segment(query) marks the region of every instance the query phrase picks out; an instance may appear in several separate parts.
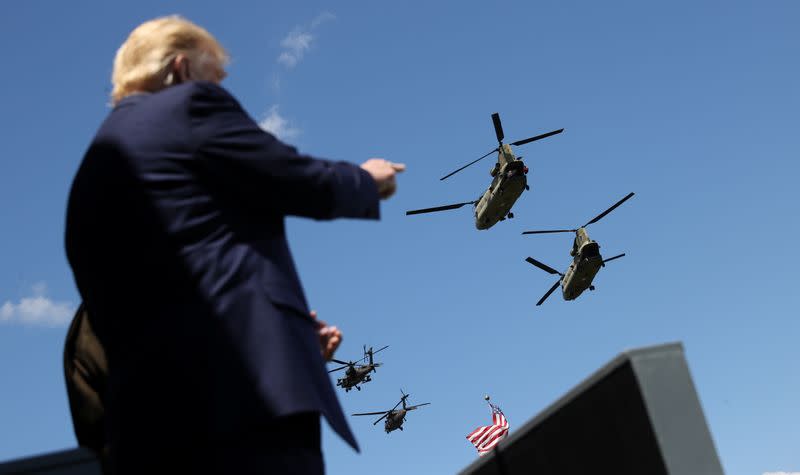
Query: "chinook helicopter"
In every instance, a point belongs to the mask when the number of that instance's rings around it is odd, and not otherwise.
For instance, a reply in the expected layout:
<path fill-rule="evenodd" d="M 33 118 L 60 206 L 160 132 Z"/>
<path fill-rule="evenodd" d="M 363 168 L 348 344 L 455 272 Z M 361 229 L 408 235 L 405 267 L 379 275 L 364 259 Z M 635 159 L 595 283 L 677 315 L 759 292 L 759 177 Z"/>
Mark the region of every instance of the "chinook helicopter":
<path fill-rule="evenodd" d="M 591 283 L 601 267 L 608 262 L 626 255 L 623 253 L 604 260 L 600 254 L 598 242 L 590 239 L 585 227 L 597 222 L 634 195 L 633 191 L 625 197 L 580 228 L 565 230 L 526 231 L 521 234 L 540 234 L 570 232 L 575 232 L 575 237 L 570 254 L 574 259 L 565 273 L 561 273 L 550 267 L 530 257 L 524 259 L 529 263 L 551 274 L 558 274 L 560 278 L 535 305 L 540 306 L 560 284 L 564 300 L 574 300 L 584 292 L 587 288 L 592 291 L 596 289 Z"/>
<path fill-rule="evenodd" d="M 532 137 L 507 144 L 503 143 L 504 135 L 500 118 L 498 113 L 493 113 L 492 118 L 499 146 L 479 158 L 444 176 L 440 180 L 444 180 L 492 154 L 497 152 L 497 161 L 489 173 L 493 178 L 489 187 L 478 200 L 442 206 L 407 211 L 405 215 L 411 215 L 457 209 L 470 204 L 474 205 L 475 224 L 477 229 L 481 230 L 488 229 L 498 222 L 514 216 L 511 209 L 524 190 L 529 190 L 526 176 L 528 169 L 520 157 L 516 157 L 510 146 L 518 146 L 549 137 L 563 132 L 563 128 Z"/>
<path fill-rule="evenodd" d="M 360 413 L 352 414 L 352 416 L 382 415 L 372 424 L 375 425 L 385 418 L 385 431 L 387 434 L 397 429 L 403 430 L 402 426 L 405 420 L 405 417 L 408 411 L 416 410 L 419 407 L 431 404 L 432 403 L 424 403 L 411 406 L 406 406 L 406 399 L 410 396 L 401 390 L 402 398 L 391 410 L 378 412 Z M 398 409 L 396 408 L 402 404 L 402 409 Z"/>
<path fill-rule="evenodd" d="M 356 362 L 351 361 L 347 362 L 335 359 L 330 361 L 343 365 L 328 372 L 331 373 L 347 368 L 344 377 L 337 380 L 337 386 L 341 386 L 347 393 L 354 387 L 360 391 L 361 389 L 358 385 L 371 381 L 370 372 L 376 372 L 377 367 L 381 366 L 381 363 L 375 363 L 373 360 L 373 354 L 388 348 L 388 345 L 375 351 L 370 347 L 368 351 L 364 344 L 364 357 Z M 369 362 L 364 365 L 357 365 L 357 363 L 368 359 Z"/>

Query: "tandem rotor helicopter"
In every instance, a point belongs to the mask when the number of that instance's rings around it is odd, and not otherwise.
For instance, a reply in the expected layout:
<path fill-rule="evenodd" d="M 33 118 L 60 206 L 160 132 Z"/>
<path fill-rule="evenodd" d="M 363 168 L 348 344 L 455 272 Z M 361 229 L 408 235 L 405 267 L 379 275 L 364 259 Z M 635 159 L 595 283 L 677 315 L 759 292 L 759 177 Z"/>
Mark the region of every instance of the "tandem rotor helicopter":
<path fill-rule="evenodd" d="M 373 355 L 387 348 L 388 345 L 375 351 L 370 347 L 368 351 L 364 344 L 364 357 L 359 360 L 347 362 L 335 359 L 330 361 L 343 365 L 327 372 L 332 373 L 347 368 L 344 377 L 337 380 L 337 386 L 341 386 L 348 393 L 354 386 L 359 392 L 361 389 L 358 385 L 371 381 L 370 373 L 375 372 L 377 367 L 381 366 L 381 363 L 375 363 L 373 359 Z M 369 363 L 362 365 L 358 365 L 358 363 L 367 359 Z"/>
<path fill-rule="evenodd" d="M 510 146 L 518 146 L 549 137 L 563 132 L 563 128 L 507 144 L 503 143 L 504 135 L 500 118 L 498 113 L 493 113 L 492 118 L 499 146 L 479 158 L 444 176 L 439 180 L 444 180 L 479 161 L 495 152 L 498 152 L 497 161 L 490 172 L 493 179 L 489 187 L 478 200 L 442 206 L 407 211 L 405 215 L 411 215 L 457 209 L 470 204 L 474 204 L 475 223 L 478 230 L 488 229 L 498 222 L 514 216 L 511 209 L 524 190 L 529 190 L 526 176 L 528 169 L 520 157 L 516 157 Z"/>
<path fill-rule="evenodd" d="M 411 406 L 406 406 L 406 400 L 410 395 L 404 393 L 401 388 L 402 397 L 400 401 L 391 409 L 387 411 L 351 414 L 354 416 L 382 415 L 372 424 L 375 425 L 386 417 L 384 427 L 387 434 L 397 429 L 403 430 L 402 426 L 405 420 L 406 415 L 408 411 L 415 410 L 420 407 L 431 404 L 432 403 L 424 403 Z M 402 404 L 402 409 L 397 408 Z"/>
<path fill-rule="evenodd" d="M 592 282 L 601 267 L 604 267 L 606 262 L 625 256 L 624 253 L 603 260 L 599 250 L 599 243 L 590 239 L 585 227 L 597 222 L 634 195 L 633 191 L 626 196 L 608 209 L 597 216 L 581 227 L 576 229 L 548 230 L 540 231 L 526 231 L 521 234 L 538 234 L 574 232 L 575 237 L 570 255 L 573 256 L 573 261 L 564 274 L 530 257 L 524 259 L 529 263 L 551 274 L 558 274 L 560 278 L 535 305 L 540 306 L 560 284 L 564 300 L 574 300 L 587 289 L 594 290 Z"/>

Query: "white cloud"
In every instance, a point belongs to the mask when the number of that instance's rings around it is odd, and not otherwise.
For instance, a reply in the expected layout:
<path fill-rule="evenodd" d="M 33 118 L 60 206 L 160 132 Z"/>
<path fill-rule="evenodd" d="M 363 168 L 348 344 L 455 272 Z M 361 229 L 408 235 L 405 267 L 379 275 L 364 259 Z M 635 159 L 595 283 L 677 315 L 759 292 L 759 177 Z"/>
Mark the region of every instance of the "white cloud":
<path fill-rule="evenodd" d="M 23 298 L 16 304 L 7 300 L 0 308 L 0 323 L 42 326 L 60 326 L 68 324 L 71 320 L 75 311 L 74 306 L 68 302 L 55 302 L 45 296 L 47 289 L 43 281 L 32 286 L 32 296 Z"/>
<path fill-rule="evenodd" d="M 288 34 L 280 43 L 282 50 L 276 61 L 289 69 L 295 67 L 303 58 L 305 54 L 310 48 L 315 39 L 314 31 L 322 24 L 328 21 L 335 19 L 334 15 L 328 12 L 323 12 L 312 20 L 309 27 L 297 27 Z"/>
<path fill-rule="evenodd" d="M 298 136 L 301 132 L 300 129 L 293 127 L 289 121 L 279 114 L 278 105 L 273 105 L 269 110 L 265 116 L 259 123 L 260 127 L 270 133 L 282 140 L 287 141 Z"/>
<path fill-rule="evenodd" d="M 278 56 L 278 62 L 290 69 L 294 67 L 303 57 L 306 51 L 310 48 L 313 37 L 310 32 L 304 32 L 295 30 L 285 37 L 281 42 L 281 47 L 285 50 Z"/>

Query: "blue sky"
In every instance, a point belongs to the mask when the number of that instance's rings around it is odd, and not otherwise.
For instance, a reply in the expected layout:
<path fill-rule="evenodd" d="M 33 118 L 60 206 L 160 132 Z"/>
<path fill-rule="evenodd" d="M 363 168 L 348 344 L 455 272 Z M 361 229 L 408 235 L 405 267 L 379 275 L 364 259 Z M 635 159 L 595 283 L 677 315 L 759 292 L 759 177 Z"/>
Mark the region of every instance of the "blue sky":
<path fill-rule="evenodd" d="M 339 358 L 358 357 L 362 344 L 391 347 L 380 354 L 384 365 L 364 391 L 339 394 L 348 414 L 392 408 L 404 388 L 413 403 L 433 403 L 409 415 L 405 431 L 386 435 L 366 417 L 350 421 L 364 451 L 357 456 L 325 429 L 324 444 L 329 474 L 455 473 L 477 456 L 463 436 L 490 419 L 482 395 L 488 392 L 504 410 L 514 430 L 623 349 L 670 341 L 684 341 L 691 371 L 724 468 L 731 475 L 800 470 L 800 426 L 798 358 L 798 255 L 791 246 L 798 233 L 800 88 L 800 3 L 789 0 L 764 2 L 501 2 L 468 7 L 464 2 L 229 2 L 224 8 L 210 2 L 14 2 L 1 7 L 0 38 L 5 46 L 0 119 L 0 250 L 0 460 L 74 446 L 61 368 L 61 351 L 68 318 L 79 300 L 62 247 L 67 190 L 87 144 L 106 112 L 113 53 L 132 28 L 151 17 L 179 13 L 211 30 L 234 57 L 225 84 L 253 116 L 308 154 L 360 162 L 375 155 L 409 165 L 395 197 L 383 205 L 381 222 L 288 220 L 289 237 L 311 306 L 346 333 Z M 516 149 L 530 168 L 531 190 L 514 206 L 515 218 L 486 231 L 475 230 L 469 209 L 406 218 L 404 210 L 476 199 L 489 183 L 490 158 L 442 183 L 437 178 L 495 147 L 490 114 L 500 112 L 508 141 L 563 127 L 564 134 Z M 638 195 L 589 229 L 606 255 L 629 254 L 600 271 L 596 291 L 566 303 L 556 293 L 541 307 L 533 306 L 554 280 L 522 260 L 528 255 L 562 270 L 569 263 L 569 235 L 521 236 L 523 229 L 574 226 L 586 221 L 632 190 Z"/>

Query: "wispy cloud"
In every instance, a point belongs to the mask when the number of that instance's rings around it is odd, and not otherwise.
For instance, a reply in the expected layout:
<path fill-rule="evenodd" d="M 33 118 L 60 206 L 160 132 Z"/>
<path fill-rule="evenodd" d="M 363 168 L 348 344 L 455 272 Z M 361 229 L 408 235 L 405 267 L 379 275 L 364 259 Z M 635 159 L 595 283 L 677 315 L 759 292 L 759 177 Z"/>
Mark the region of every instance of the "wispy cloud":
<path fill-rule="evenodd" d="M 301 61 L 316 39 L 315 30 L 322 24 L 336 18 L 331 12 L 323 12 L 312 20 L 309 26 L 299 26 L 294 28 L 287 36 L 282 39 L 280 43 L 282 50 L 277 59 L 278 63 L 289 69 L 293 68 Z"/>
<path fill-rule="evenodd" d="M 320 25 L 328 21 L 331 21 L 336 19 L 335 15 L 329 12 L 323 12 L 312 20 L 311 24 L 311 28 L 314 29 Z"/>
<path fill-rule="evenodd" d="M 61 326 L 66 325 L 70 322 L 75 311 L 75 307 L 70 302 L 55 302 L 46 296 L 47 288 L 43 281 L 32 286 L 32 295 L 28 297 L 22 297 L 17 304 L 7 300 L 0 308 L 0 323 L 29 325 L 34 326 Z"/>
<path fill-rule="evenodd" d="M 336 16 L 329 12 L 322 12 L 312 19 L 307 25 L 297 26 L 280 41 L 281 51 L 277 59 L 278 64 L 288 71 L 299 64 L 317 41 L 317 29 L 324 23 L 335 20 Z M 301 135 L 301 130 L 292 124 L 290 120 L 281 115 L 279 111 L 279 105 L 275 104 L 270 107 L 259 122 L 260 127 L 283 141 L 289 141 Z M 283 84 L 281 68 L 273 74 L 271 85 L 274 93 L 278 95 Z"/>
<path fill-rule="evenodd" d="M 281 47 L 284 49 L 278 57 L 278 62 L 290 69 L 297 65 L 303 57 L 306 51 L 310 48 L 313 37 L 309 32 L 293 31 L 281 41 Z"/>
<path fill-rule="evenodd" d="M 290 123 L 287 119 L 280 115 L 279 110 L 279 106 L 273 105 L 269 110 L 263 119 L 259 122 L 259 126 L 285 142 L 300 135 L 301 131 Z"/>

